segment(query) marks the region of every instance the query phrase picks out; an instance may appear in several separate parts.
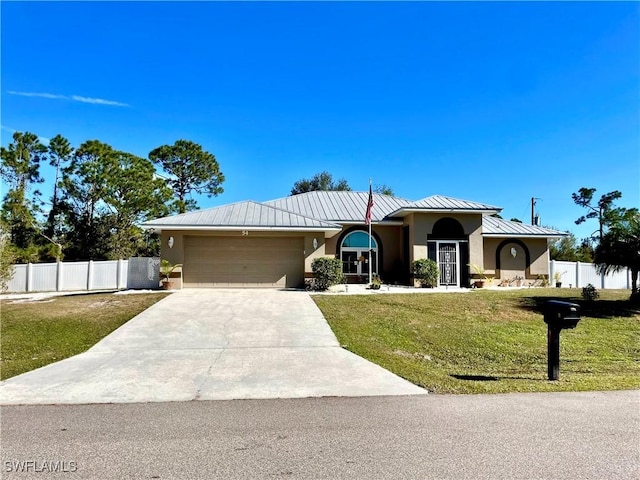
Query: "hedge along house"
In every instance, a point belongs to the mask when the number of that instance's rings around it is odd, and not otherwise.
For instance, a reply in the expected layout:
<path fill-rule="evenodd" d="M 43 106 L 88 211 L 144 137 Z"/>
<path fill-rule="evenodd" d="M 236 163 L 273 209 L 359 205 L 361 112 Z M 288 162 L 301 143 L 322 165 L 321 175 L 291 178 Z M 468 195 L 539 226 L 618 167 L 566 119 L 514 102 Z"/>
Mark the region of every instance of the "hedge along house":
<path fill-rule="evenodd" d="M 469 265 L 473 264 L 498 281 L 521 280 L 525 285 L 548 275 L 548 242 L 566 234 L 554 230 L 493 218 L 502 208 L 481 203 L 437 195 L 414 201 L 375 193 L 372 214 L 372 249 L 369 253 L 368 226 L 364 224 L 369 192 L 335 191 L 316 191 L 260 203 L 247 201 L 147 221 L 142 227 L 161 232 L 162 257 L 175 264 L 182 264 L 181 278 L 177 280 L 179 287 L 303 287 L 305 278 L 312 277 L 311 266 L 313 259 L 325 256 L 334 256 L 341 259 L 345 276 L 350 283 L 363 283 L 367 281 L 370 267 L 386 283 L 411 284 L 410 263 L 419 258 L 430 258 L 438 263 L 440 272 L 439 287 L 465 287 L 472 284 L 476 275 Z"/>

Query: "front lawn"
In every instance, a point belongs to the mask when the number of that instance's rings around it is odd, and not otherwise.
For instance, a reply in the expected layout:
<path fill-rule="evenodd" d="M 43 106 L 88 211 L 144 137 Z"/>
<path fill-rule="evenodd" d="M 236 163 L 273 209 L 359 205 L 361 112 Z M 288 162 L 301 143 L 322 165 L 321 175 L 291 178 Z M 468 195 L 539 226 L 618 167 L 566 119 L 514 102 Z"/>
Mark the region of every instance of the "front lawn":
<path fill-rule="evenodd" d="M 629 291 L 600 291 L 600 299 L 591 303 L 582 301 L 579 289 L 534 288 L 519 290 L 478 290 L 467 293 L 393 294 L 339 296 L 315 296 L 314 300 L 322 311 L 343 347 L 374 362 L 408 380 L 435 393 L 479 393 L 640 389 L 640 312 L 629 305 Z M 555 382 L 547 381 L 547 328 L 542 316 L 543 302 L 556 298 L 582 304 L 582 320 L 575 329 L 561 331 L 560 380 Z"/>
<path fill-rule="evenodd" d="M 1 318 L 0 329 L 1 339 L 0 378 L 4 380 L 11 377 L 69 357 L 85 351 L 114 330 L 167 295 L 159 293 L 143 294 L 118 295 L 110 294 L 85 294 L 49 297 L 39 301 L 26 302 L 8 299 L 3 299 L 1 303 Z"/>

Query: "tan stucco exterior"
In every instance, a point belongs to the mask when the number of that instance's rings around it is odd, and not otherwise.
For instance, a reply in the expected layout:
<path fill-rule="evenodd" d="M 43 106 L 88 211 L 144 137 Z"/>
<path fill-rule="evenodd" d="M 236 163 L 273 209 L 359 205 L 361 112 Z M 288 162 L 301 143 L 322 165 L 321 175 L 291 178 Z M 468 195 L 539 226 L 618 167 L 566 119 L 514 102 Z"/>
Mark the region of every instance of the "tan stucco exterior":
<path fill-rule="evenodd" d="M 484 261 L 485 275 L 495 277 L 495 282 L 510 281 L 517 277 L 521 277 L 525 284 L 532 283 L 540 277 L 548 275 L 548 266 L 549 258 L 547 238 L 484 238 Z M 527 256 L 523 246 L 528 250 L 529 265 L 525 265 Z M 512 248 L 514 249 L 515 257 L 510 253 Z M 498 269 L 498 260 L 500 264 Z"/>
<path fill-rule="evenodd" d="M 548 251 L 546 238 L 488 238 L 482 236 L 482 215 L 478 213 L 454 213 L 440 212 L 423 213 L 411 213 L 396 220 L 393 225 L 373 225 L 373 232 L 380 242 L 380 257 L 379 272 L 384 282 L 405 281 L 409 278 L 410 265 L 415 259 L 428 258 L 428 240 L 433 231 L 434 224 L 441 219 L 447 217 L 457 220 L 462 227 L 469 246 L 469 263 L 485 269 L 485 275 L 495 277 L 495 282 L 506 281 L 521 277 L 530 283 L 548 274 Z M 280 237 L 303 237 L 304 277 L 312 277 L 312 260 L 324 256 L 339 257 L 341 241 L 348 232 L 354 229 L 367 231 L 366 225 L 344 225 L 342 232 L 326 237 L 324 232 L 260 231 L 249 231 L 244 235 L 253 238 Z M 228 231 L 166 230 L 161 233 L 162 257 L 174 264 L 184 264 L 185 236 L 236 237 L 243 237 L 243 230 Z M 174 282 L 177 289 L 182 287 L 181 268 L 174 272 Z M 475 277 L 469 270 L 469 265 L 460 265 L 462 279 L 471 273 L 471 281 Z M 169 237 L 173 237 L 173 248 L 168 248 Z M 406 243 L 409 247 L 408 254 L 403 251 Z M 408 230 L 408 242 L 403 238 Z M 529 263 L 526 262 L 527 256 L 525 248 L 528 252 Z M 515 257 L 510 251 L 515 248 Z M 317 244 L 314 248 L 314 238 Z"/>
<path fill-rule="evenodd" d="M 405 225 L 410 226 L 410 244 L 413 245 L 412 254 L 410 260 L 413 261 L 422 258 L 427 258 L 427 245 L 428 237 L 433 231 L 434 224 L 439 220 L 446 217 L 455 219 L 462 225 L 465 235 L 469 235 L 470 263 L 478 264 L 482 264 L 483 254 L 482 227 L 482 216 L 479 214 L 458 214 L 436 213 L 414 213 L 405 217 Z"/>
<path fill-rule="evenodd" d="M 380 272 L 384 282 L 385 278 L 393 280 L 407 277 L 410 269 L 411 262 L 421 258 L 427 258 L 428 254 L 427 242 L 435 223 L 442 218 L 448 217 L 456 219 L 462 226 L 465 234 L 468 238 L 470 253 L 470 263 L 482 265 L 484 256 L 484 244 L 482 234 L 482 214 L 416 213 L 412 213 L 397 221 L 397 225 L 374 225 L 372 229 L 375 236 L 380 239 L 382 247 Z M 366 230 L 366 226 L 362 225 L 356 226 L 345 225 L 342 233 L 326 240 L 325 255 L 338 256 L 340 244 L 346 233 L 353 229 Z M 404 246 L 404 228 L 408 226 L 408 236 L 409 251 L 407 264 L 403 250 Z M 468 268 L 465 264 L 462 268 Z"/>

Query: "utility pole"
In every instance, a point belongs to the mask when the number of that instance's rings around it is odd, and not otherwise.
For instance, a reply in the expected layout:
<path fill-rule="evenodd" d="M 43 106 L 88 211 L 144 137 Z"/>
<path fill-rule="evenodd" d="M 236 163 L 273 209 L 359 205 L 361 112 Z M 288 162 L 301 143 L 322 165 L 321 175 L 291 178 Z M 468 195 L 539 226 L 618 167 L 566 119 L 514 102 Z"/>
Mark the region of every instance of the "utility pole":
<path fill-rule="evenodd" d="M 539 220 L 538 215 L 536 215 L 536 209 L 535 211 L 536 205 L 536 200 L 542 200 L 541 198 L 535 197 L 531 197 L 531 225 L 538 226 Z"/>
<path fill-rule="evenodd" d="M 540 200 L 540 198 L 535 197 L 531 197 L 531 225 L 536 226 L 538 226 L 538 217 L 535 213 L 536 200 Z"/>

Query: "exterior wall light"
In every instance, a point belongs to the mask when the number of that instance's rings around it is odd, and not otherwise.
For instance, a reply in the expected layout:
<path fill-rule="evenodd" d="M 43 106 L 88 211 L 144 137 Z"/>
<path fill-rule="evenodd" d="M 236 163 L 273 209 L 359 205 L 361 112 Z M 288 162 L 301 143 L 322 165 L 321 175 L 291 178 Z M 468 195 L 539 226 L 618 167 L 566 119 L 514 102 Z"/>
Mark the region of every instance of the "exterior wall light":
<path fill-rule="evenodd" d="M 168 244 L 169 248 L 172 248 L 174 244 L 174 238 L 172 235 L 168 240 Z"/>
<path fill-rule="evenodd" d="M 510 251 L 511 254 L 515 259 L 517 255 L 517 251 L 515 247 L 512 247 Z"/>

